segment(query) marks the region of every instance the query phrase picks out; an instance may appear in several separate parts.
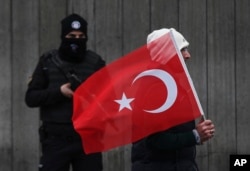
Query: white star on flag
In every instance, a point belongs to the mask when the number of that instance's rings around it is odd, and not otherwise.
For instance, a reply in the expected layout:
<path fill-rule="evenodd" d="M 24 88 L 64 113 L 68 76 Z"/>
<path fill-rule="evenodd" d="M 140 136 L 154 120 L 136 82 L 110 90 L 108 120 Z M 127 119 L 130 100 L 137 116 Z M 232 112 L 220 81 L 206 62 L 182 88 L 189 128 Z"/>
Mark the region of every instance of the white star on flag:
<path fill-rule="evenodd" d="M 120 105 L 119 109 L 119 113 L 122 109 L 126 108 L 130 110 L 132 110 L 131 105 L 130 107 L 130 103 L 135 99 L 133 98 L 127 98 L 125 94 L 126 93 L 123 93 L 122 98 L 123 99 L 117 100 L 113 100 Z"/>

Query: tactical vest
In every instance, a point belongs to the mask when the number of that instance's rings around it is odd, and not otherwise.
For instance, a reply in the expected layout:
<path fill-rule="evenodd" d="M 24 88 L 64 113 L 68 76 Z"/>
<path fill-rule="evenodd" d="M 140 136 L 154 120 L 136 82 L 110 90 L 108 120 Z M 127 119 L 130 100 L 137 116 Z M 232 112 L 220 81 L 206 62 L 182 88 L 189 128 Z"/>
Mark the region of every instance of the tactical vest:
<path fill-rule="evenodd" d="M 73 109 L 73 100 L 63 96 L 60 102 L 57 101 L 55 104 L 41 106 L 40 110 L 41 120 L 46 122 L 61 123 L 70 123 L 73 121 L 71 120 Z M 55 64 L 54 60 L 59 57 L 57 50 L 53 50 L 43 55 L 43 68 L 44 72 L 48 79 L 48 89 L 51 90 L 51 93 L 56 93 L 61 94 L 58 88 L 69 81 L 62 70 Z M 69 70 L 69 72 L 74 72 L 80 79 L 83 82 L 92 74 L 99 69 L 98 63 L 101 58 L 100 56 L 93 52 L 88 50 L 83 61 L 78 63 L 72 63 L 65 61 L 60 60 L 65 70 Z"/>

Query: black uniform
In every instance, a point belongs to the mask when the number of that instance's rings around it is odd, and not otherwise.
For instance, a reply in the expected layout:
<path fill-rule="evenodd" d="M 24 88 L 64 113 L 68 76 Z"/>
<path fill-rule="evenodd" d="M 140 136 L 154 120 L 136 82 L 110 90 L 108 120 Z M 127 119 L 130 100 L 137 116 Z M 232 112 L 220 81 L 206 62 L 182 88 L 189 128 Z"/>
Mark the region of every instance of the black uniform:
<path fill-rule="evenodd" d="M 40 116 L 43 124 L 40 128 L 40 140 L 42 144 L 42 155 L 39 167 L 43 171 L 68 171 L 71 163 L 74 171 L 102 171 L 102 158 L 101 153 L 86 155 L 83 150 L 80 136 L 75 131 L 71 120 L 73 108 L 73 100 L 64 96 L 63 95 L 60 90 L 60 86 L 71 81 L 65 72 L 76 75 L 81 82 L 83 82 L 93 73 L 105 65 L 105 63 L 100 56 L 91 51 L 87 50 L 82 61 L 72 62 L 65 61 L 60 59 L 58 51 L 54 50 L 40 57 L 38 64 L 32 76 L 32 79 L 28 86 L 25 99 L 26 103 L 29 107 L 40 107 Z M 61 66 L 59 66 L 55 61 L 60 62 Z"/>
<path fill-rule="evenodd" d="M 198 171 L 198 169 L 195 161 L 196 151 L 196 140 L 194 135 L 192 131 L 195 127 L 194 121 L 192 121 L 172 128 L 168 130 L 162 132 L 156 133 L 152 135 L 133 144 L 132 149 L 132 171 Z"/>

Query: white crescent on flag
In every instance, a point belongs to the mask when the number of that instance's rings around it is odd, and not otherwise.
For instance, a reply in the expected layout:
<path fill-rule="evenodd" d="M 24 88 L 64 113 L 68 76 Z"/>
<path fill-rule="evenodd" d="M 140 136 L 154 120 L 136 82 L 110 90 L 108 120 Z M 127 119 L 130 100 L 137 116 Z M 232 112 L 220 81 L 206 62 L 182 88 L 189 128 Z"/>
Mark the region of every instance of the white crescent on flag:
<path fill-rule="evenodd" d="M 141 73 L 133 80 L 132 84 L 137 80 L 142 77 L 147 76 L 153 76 L 159 79 L 163 82 L 165 86 L 168 91 L 168 95 L 163 105 L 156 109 L 152 110 L 144 110 L 145 112 L 152 113 L 160 113 L 165 111 L 169 109 L 174 103 L 177 97 L 177 87 L 176 83 L 174 79 L 168 72 L 158 69 L 150 69 L 152 70 L 148 70 Z"/>

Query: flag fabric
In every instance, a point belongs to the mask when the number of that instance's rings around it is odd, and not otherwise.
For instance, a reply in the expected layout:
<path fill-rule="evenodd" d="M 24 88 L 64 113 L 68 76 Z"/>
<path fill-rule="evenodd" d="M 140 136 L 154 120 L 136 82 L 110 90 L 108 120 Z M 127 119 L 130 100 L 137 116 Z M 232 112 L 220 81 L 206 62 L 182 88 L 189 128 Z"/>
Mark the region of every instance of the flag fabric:
<path fill-rule="evenodd" d="M 84 149 L 87 154 L 92 153 L 105 151 L 137 141 L 153 133 L 165 130 L 169 128 L 195 119 L 203 114 L 201 106 L 181 53 L 176 47 L 172 37 L 172 33 L 170 32 L 150 43 L 139 48 L 111 63 L 94 74 L 78 87 L 74 94 L 74 106 L 72 119 L 75 129 L 81 137 Z"/>

